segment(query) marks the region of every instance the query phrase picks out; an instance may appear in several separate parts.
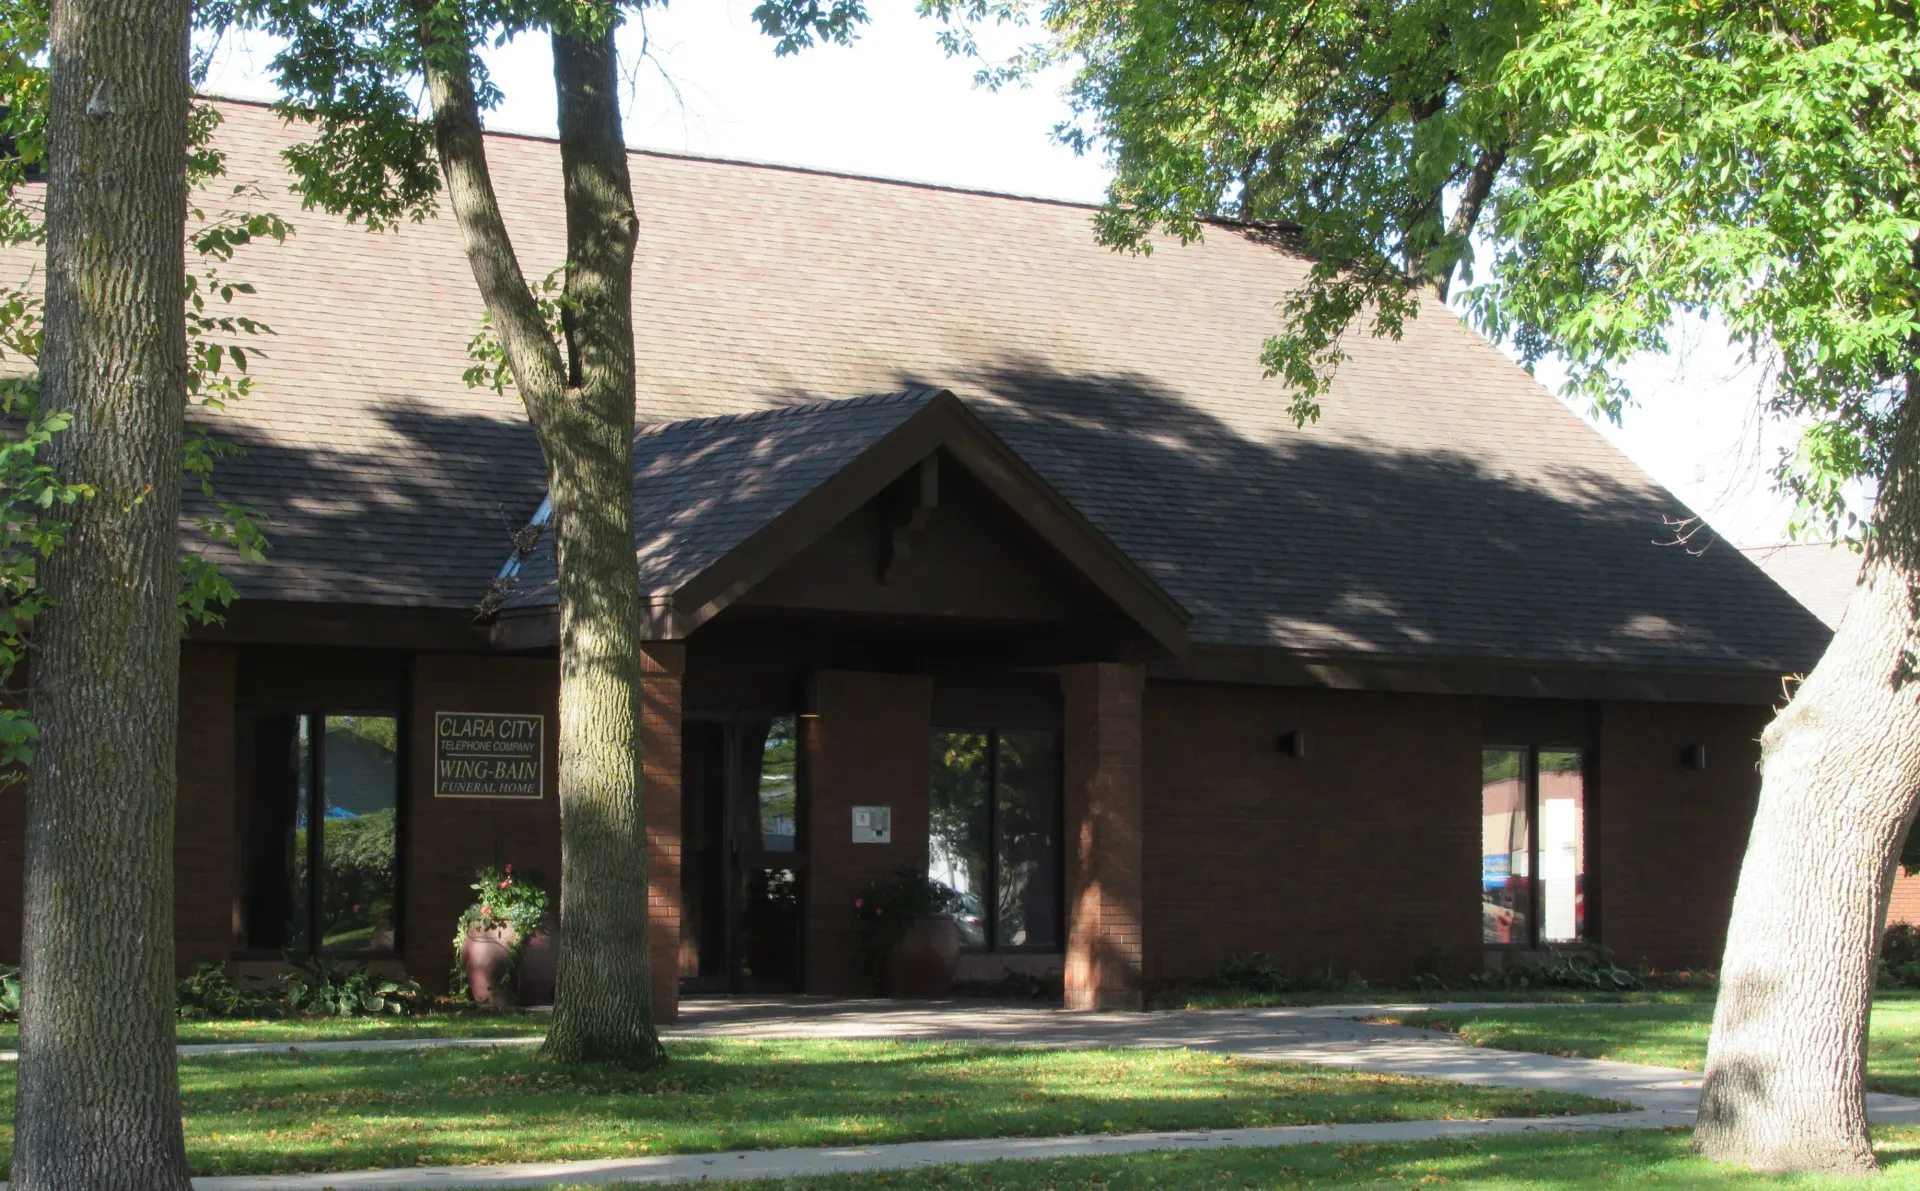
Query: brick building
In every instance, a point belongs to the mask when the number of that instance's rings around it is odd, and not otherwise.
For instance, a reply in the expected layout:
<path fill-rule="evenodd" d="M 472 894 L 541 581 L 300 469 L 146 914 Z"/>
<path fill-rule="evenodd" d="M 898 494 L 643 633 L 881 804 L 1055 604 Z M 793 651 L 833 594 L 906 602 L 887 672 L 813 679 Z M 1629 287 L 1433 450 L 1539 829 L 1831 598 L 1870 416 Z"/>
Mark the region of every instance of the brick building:
<path fill-rule="evenodd" d="M 1060 971 L 1072 1006 L 1135 1006 L 1152 983 L 1199 977 L 1232 951 L 1264 950 L 1288 965 L 1403 979 L 1423 963 L 1469 970 L 1542 945 L 1593 942 L 1664 965 L 1715 963 L 1757 787 L 1755 742 L 1785 675 L 1811 666 L 1828 631 L 1735 550 L 1670 546 L 1679 503 L 1440 305 L 1429 301 L 1399 341 L 1358 335 L 1318 424 L 1296 428 L 1257 356 L 1303 263 L 1263 237 L 1229 225 L 1142 257 L 1099 247 L 1085 206 L 638 151 L 631 160 L 643 236 L 634 285 L 640 364 L 636 474 L 654 959 L 664 1009 L 685 990 L 855 990 L 850 898 L 869 878 L 925 871 L 962 896 L 966 977 Z M 462 382 L 480 311 L 455 229 L 443 218 L 376 235 L 297 207 L 277 156 L 296 136 L 262 107 L 225 102 L 222 141 L 233 180 L 254 179 L 297 229 L 287 245 L 248 248 L 227 271 L 258 286 L 245 310 L 276 328 L 254 368 L 258 391 L 208 426 L 246 449 L 217 473 L 222 496 L 260 510 L 272 545 L 266 564 L 226 563 L 242 597 L 221 627 L 193 630 L 184 648 L 178 829 L 178 960 L 246 961 L 309 948 L 403 963 L 424 982 L 441 980 L 473 868 L 491 862 L 558 875 L 553 577 L 538 449 L 514 398 Z M 492 166 L 530 277 L 560 264 L 563 231 L 552 142 L 494 135 Z M 0 792 L 0 961 L 18 949 L 20 797 Z"/>

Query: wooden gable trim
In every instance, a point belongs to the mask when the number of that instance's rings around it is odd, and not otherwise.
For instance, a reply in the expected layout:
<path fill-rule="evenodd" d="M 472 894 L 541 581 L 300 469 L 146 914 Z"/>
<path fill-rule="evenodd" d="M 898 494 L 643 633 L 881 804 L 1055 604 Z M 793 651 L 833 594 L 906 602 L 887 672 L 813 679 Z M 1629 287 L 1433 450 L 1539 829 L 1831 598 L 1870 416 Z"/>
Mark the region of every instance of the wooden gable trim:
<path fill-rule="evenodd" d="M 661 626 L 674 638 L 686 636 L 762 582 L 778 568 L 940 449 L 948 451 L 1060 556 L 1174 657 L 1185 654 L 1190 614 L 999 439 L 950 392 L 944 391 L 804 498 L 684 584 L 673 596 L 669 623 Z"/>

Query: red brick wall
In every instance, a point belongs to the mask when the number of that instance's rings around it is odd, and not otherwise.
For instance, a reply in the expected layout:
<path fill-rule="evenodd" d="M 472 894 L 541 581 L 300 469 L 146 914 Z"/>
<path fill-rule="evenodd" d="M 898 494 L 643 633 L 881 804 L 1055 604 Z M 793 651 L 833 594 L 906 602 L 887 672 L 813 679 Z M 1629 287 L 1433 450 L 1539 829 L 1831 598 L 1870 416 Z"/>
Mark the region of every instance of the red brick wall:
<path fill-rule="evenodd" d="M 1920 875 L 1910 876 L 1897 869 L 1887 919 L 1889 924 L 1903 922 L 1920 925 Z"/>
<path fill-rule="evenodd" d="M 182 647 L 177 763 L 178 785 L 175 819 L 175 918 L 177 967 L 184 973 L 200 962 L 226 963 L 233 949 L 234 878 L 235 698 L 236 653 L 232 647 L 189 643 Z"/>
<path fill-rule="evenodd" d="M 648 843 L 649 885 L 649 943 L 655 1019 L 662 1023 L 677 1020 L 680 928 L 682 919 L 681 884 L 682 848 L 682 728 L 685 646 L 671 643 L 649 643 L 642 646 L 642 700 L 643 810 Z"/>
<path fill-rule="evenodd" d="M 452 937 L 459 915 L 471 901 L 473 870 L 483 865 L 512 863 L 518 872 L 540 871 L 556 896 L 560 877 L 559 821 L 555 784 L 557 769 L 557 666 L 550 660 L 424 655 L 414 660 L 409 743 L 403 947 L 408 974 L 430 988 L 444 989 L 452 961 Z M 541 800 L 435 799 L 432 782 L 434 714 L 439 711 L 545 714 L 545 786 Z"/>
<path fill-rule="evenodd" d="M 1097 664 L 1062 668 L 1065 867 L 1067 930 L 1064 976 L 1066 1006 L 1071 1009 L 1139 1009 L 1143 1004 L 1142 809 L 1142 697 L 1145 669 L 1137 665 Z"/>
<path fill-rule="evenodd" d="M 1481 704 L 1468 698 L 1154 682 L 1146 690 L 1144 903 L 1146 911 L 1146 975 L 1149 982 L 1191 979 L 1212 970 L 1228 952 L 1266 951 L 1295 973 L 1331 966 L 1341 975 L 1356 968 L 1370 978 L 1405 979 L 1417 958 L 1437 948 L 1462 972 L 1481 966 L 1478 884 Z M 1283 756 L 1278 738 L 1290 730 L 1304 733 L 1305 756 Z"/>
<path fill-rule="evenodd" d="M 182 649 L 175 825 L 175 874 L 176 967 L 186 973 L 198 962 L 225 962 L 232 948 L 232 832 L 235 654 L 230 647 L 186 643 Z M 24 863 L 25 783 L 17 781 L 0 787 L 0 963 L 19 963 Z"/>
<path fill-rule="evenodd" d="M 1732 900 L 1758 794 L 1758 736 L 1773 714 L 1768 708 L 1609 702 L 1602 709 L 1599 825 L 1601 937 L 1624 963 L 1646 960 L 1660 967 L 1718 967 Z M 1707 768 L 1694 770 L 1683 763 L 1683 751 L 1693 743 L 1707 746 Z"/>
<path fill-rule="evenodd" d="M 863 992 L 850 904 L 863 884 L 907 868 L 924 874 L 928 861 L 928 777 L 932 682 L 923 676 L 821 671 L 816 678 L 818 716 L 802 720 L 808 762 L 808 845 L 811 857 L 807 903 L 805 982 L 808 993 L 845 995 Z M 852 844 L 851 808 L 856 805 L 891 806 L 891 844 Z"/>

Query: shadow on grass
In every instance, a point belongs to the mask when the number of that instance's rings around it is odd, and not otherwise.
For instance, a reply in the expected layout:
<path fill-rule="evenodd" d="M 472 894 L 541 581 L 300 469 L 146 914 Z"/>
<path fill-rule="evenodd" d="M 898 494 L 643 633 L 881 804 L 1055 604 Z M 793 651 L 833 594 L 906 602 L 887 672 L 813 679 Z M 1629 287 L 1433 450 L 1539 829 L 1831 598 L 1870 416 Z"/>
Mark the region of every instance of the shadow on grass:
<path fill-rule="evenodd" d="M 1392 1076 L 1308 1068 L 1181 1050 L 1039 1050 L 971 1045 L 868 1042 L 751 1042 L 680 1042 L 668 1066 L 644 1072 L 538 1064 L 525 1052 L 460 1050 L 206 1057 L 181 1062 L 189 1155 L 197 1174 L 227 1174 L 567 1159 L 929 1139 L 1559 1114 L 1605 1110 L 1603 1103 L 1563 1094 L 1473 1087 Z M 10 1116 L 11 1076 L 0 1072 L 0 1121 Z"/>

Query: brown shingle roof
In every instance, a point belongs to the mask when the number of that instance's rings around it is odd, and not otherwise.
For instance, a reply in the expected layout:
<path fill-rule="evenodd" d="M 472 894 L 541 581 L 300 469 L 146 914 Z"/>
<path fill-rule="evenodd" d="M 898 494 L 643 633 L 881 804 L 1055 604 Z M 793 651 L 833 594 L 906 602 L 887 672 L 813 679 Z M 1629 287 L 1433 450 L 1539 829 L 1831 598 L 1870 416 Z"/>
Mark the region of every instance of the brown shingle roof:
<path fill-rule="evenodd" d="M 1276 327 L 1275 300 L 1304 273 L 1299 260 L 1228 228 L 1210 229 L 1205 243 L 1136 257 L 1094 243 L 1090 207 L 636 151 L 631 164 L 642 232 L 634 286 L 641 418 L 658 422 L 925 386 L 950 388 L 1190 612 L 1194 642 L 1275 646 L 1306 652 L 1789 670 L 1806 668 L 1825 642 L 1824 629 L 1735 550 L 1662 547 L 1681 504 L 1439 304 L 1429 301 L 1398 343 L 1357 335 L 1318 425 L 1294 428 L 1280 387 L 1260 374 L 1259 345 Z M 246 595 L 467 607 L 485 587 L 544 488 L 538 456 L 514 398 L 466 387 L 461 377 L 481 309 L 450 218 L 374 236 L 299 206 L 286 192 L 276 153 L 296 137 L 263 107 L 225 102 L 221 141 L 233 180 L 256 178 L 297 229 L 287 246 L 248 248 L 228 271 L 258 284 L 246 307 L 278 330 L 256 367 L 261 389 L 222 422 L 252 453 L 221 471 L 223 489 L 268 514 L 270 564 L 232 569 Z M 491 137 L 491 167 L 529 276 L 560 264 L 563 232 L 555 146 L 544 139 Z"/>

